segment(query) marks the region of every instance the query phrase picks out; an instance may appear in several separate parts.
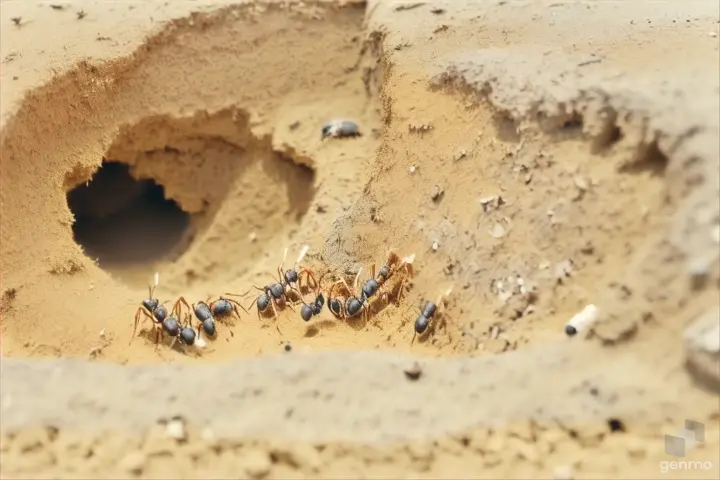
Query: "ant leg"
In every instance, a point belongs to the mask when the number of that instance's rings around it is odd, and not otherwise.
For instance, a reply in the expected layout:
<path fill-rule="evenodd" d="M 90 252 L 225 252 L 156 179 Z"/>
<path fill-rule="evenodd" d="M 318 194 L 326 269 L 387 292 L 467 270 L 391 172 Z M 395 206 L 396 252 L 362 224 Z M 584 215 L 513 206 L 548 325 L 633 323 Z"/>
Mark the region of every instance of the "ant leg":
<path fill-rule="evenodd" d="M 229 293 L 225 293 L 225 295 L 231 296 L 242 297 L 240 298 L 245 297 L 250 293 L 250 289 L 246 292 L 241 294 Z M 253 287 L 261 291 L 265 291 L 255 286 Z"/>
<path fill-rule="evenodd" d="M 284 302 L 284 306 L 287 306 L 291 311 L 295 312 L 295 310 L 290 302 L 285 297 L 283 304 Z"/>
<path fill-rule="evenodd" d="M 136 334 L 137 328 L 139 321 L 139 317 L 143 307 L 139 307 L 136 312 L 135 316 L 133 333 L 131 337 L 131 339 L 128 345 L 130 345 L 134 339 Z"/>
<path fill-rule="evenodd" d="M 181 304 L 183 304 L 187 307 L 190 312 L 194 312 L 194 309 L 191 309 L 184 297 L 180 296 L 178 299 L 175 303 L 172 310 L 173 313 L 177 312 L 177 316 L 179 317 L 181 316 L 181 312 L 180 308 Z"/>
<path fill-rule="evenodd" d="M 396 296 L 396 303 L 400 304 L 399 303 L 402 298 L 404 293 L 405 293 L 405 288 L 408 280 L 407 277 L 403 277 L 399 285 Z"/>
<path fill-rule="evenodd" d="M 355 279 L 353 285 L 353 289 L 352 291 L 354 295 L 357 291 L 359 279 L 363 269 L 362 266 L 358 271 L 355 277 Z"/>
<path fill-rule="evenodd" d="M 288 248 L 286 247 L 285 246 L 283 258 L 280 264 L 277 269 L 278 275 L 279 280 L 280 284 L 284 284 L 284 276 L 283 271 L 284 263 L 286 259 L 288 252 Z"/>
<path fill-rule="evenodd" d="M 159 324 L 155 318 L 151 315 L 147 313 L 143 307 L 139 307 L 136 313 L 135 320 L 135 324 L 133 333 L 133 337 L 131 338 L 130 343 L 132 342 L 135 336 L 139 319 L 140 314 L 142 313 L 145 317 L 150 319 L 153 323 L 154 324 Z"/>
<path fill-rule="evenodd" d="M 277 320 L 278 320 L 278 314 L 275 305 L 274 298 L 272 301 L 271 299 L 270 305 L 272 309 L 274 318 Z M 259 312 L 258 310 L 258 314 L 259 316 Z"/>
<path fill-rule="evenodd" d="M 376 279 L 376 276 L 375 272 L 376 272 L 375 268 L 375 264 L 374 262 L 371 266 L 371 277 L 372 279 Z"/>
<path fill-rule="evenodd" d="M 354 290 L 349 286 L 344 278 L 341 278 L 340 281 L 345 288 L 347 293 L 352 296 L 356 296 L 354 294 Z"/>
<path fill-rule="evenodd" d="M 314 274 L 311 270 L 307 269 L 302 269 L 298 275 L 298 286 L 301 291 L 302 289 L 302 280 L 303 274 L 306 278 L 306 284 L 307 288 L 316 291 L 319 287 L 319 283 L 316 278 Z"/>
<path fill-rule="evenodd" d="M 238 302 L 234 300 L 221 297 L 220 298 L 221 300 L 225 300 L 232 303 L 233 304 L 238 306 L 244 310 L 246 314 L 250 312 L 243 306 Z M 238 318 L 240 318 L 239 315 L 238 313 Z M 237 314 L 237 310 L 235 308 L 236 312 Z"/>

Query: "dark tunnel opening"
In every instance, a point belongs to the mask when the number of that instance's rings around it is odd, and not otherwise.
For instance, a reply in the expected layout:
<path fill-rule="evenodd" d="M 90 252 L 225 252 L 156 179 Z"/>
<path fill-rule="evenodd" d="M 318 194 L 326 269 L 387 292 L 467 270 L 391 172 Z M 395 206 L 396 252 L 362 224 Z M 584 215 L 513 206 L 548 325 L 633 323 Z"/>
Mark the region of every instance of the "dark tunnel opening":
<path fill-rule="evenodd" d="M 100 267 L 112 273 L 134 269 L 146 271 L 157 262 L 168 259 L 169 255 L 176 254 L 190 226 L 190 217 L 173 201 L 165 198 L 163 187 L 151 180 L 137 180 L 131 176 L 128 165 L 116 162 L 104 162 L 89 182 L 82 184 L 67 193 L 68 206 L 75 217 L 73 228 L 74 239 L 91 259 L 97 259 Z"/>

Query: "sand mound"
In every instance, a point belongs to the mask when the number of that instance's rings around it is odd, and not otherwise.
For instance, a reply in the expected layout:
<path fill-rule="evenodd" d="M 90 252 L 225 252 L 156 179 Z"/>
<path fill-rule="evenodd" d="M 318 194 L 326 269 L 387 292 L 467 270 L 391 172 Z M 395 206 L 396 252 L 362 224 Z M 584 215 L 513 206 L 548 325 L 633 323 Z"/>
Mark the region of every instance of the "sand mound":
<path fill-rule="evenodd" d="M 59 472 L 119 476 L 231 476 L 242 470 L 250 478 L 308 476 L 479 476 L 528 478 L 542 472 L 569 479 L 571 466 L 587 476 L 652 476 L 664 458 L 663 435 L 689 418 L 708 424 L 708 441 L 691 455 L 698 459 L 717 446 L 716 399 L 703 391 L 715 382 L 713 342 L 686 342 L 706 349 L 694 366 L 712 381 L 701 385 L 682 368 L 687 352 L 679 339 L 688 324 L 705 313 L 702 332 L 713 332 L 720 282 L 720 155 L 717 150 L 720 77 L 705 68 L 718 54 L 705 32 L 717 24 L 708 6 L 622 7 L 637 30 L 630 36 L 614 5 L 433 3 L 279 2 L 160 10 L 167 21 L 146 38 L 117 21 L 142 23 L 150 7 L 134 5 L 121 13 L 69 16 L 59 28 L 95 40 L 83 53 L 53 54 L 63 71 L 17 88 L 17 110 L 3 104 L 0 175 L 0 309 L 3 356 L 70 358 L 4 361 L 2 411 L 14 419 L 3 426 L 1 452 L 12 461 L 11 474 Z M 217 337 L 203 349 L 157 346 L 149 321 L 131 343 L 134 319 L 156 271 L 160 277 L 154 294 L 169 307 L 180 297 L 192 303 L 274 282 L 285 248 L 289 267 L 305 244 L 311 247 L 302 264 L 318 273 L 365 277 L 385 263 L 390 251 L 414 257 L 415 275 L 399 303 L 374 302 L 368 316 L 340 322 L 325 309 L 308 323 L 288 308 L 275 317 L 242 312 L 239 319 L 219 322 Z M 427 334 L 415 339 L 413 326 L 422 301 L 443 298 L 447 301 Z M 570 340 L 563 334 L 566 321 L 588 304 L 598 305 L 599 321 Z M 321 125 L 334 118 L 348 118 L 360 125 L 361 137 L 321 140 Z M 4 50 L 3 88 L 34 69 L 21 54 Z M 166 426 L 180 415 L 193 434 L 168 440 Z M 13 31 L 15 45 L 36 26 L 21 19 Z M 678 33 L 659 36 L 649 25 Z M 51 15 L 72 13 L 58 6 Z"/>

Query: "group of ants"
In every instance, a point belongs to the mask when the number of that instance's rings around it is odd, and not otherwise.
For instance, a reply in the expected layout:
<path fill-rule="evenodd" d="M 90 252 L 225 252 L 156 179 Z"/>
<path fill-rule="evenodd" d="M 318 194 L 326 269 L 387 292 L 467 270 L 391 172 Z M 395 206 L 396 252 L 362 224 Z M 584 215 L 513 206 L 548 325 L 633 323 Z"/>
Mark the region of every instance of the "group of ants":
<path fill-rule="evenodd" d="M 249 314 L 248 308 L 256 307 L 258 318 L 268 315 L 270 310 L 277 321 L 278 311 L 287 307 L 294 311 L 293 305 L 301 304 L 300 315 L 305 322 L 320 314 L 325 303 L 334 317 L 340 320 L 352 319 L 362 316 L 366 321 L 371 299 L 379 297 L 387 303 L 391 297 L 398 303 L 414 272 L 413 265 L 414 255 L 403 258 L 390 251 L 386 262 L 376 274 L 374 263 L 371 268 L 371 277 L 364 281 L 359 290 L 358 283 L 362 269 L 357 272 L 352 287 L 342 275 L 334 281 L 327 290 L 327 304 L 323 292 L 322 284 L 327 272 L 317 280 L 313 270 L 299 265 L 310 247 L 304 245 L 293 268 L 287 270 L 283 268 L 288 251 L 286 247 L 283 259 L 277 270 L 279 280 L 261 287 L 253 285 L 253 289 L 260 293 L 247 308 L 235 299 L 221 297 L 213 301 L 209 299 L 190 305 L 183 296 L 178 298 L 170 312 L 159 299 L 153 296 L 159 280 L 157 272 L 153 286 L 148 287 L 149 295 L 136 310 L 133 333 L 130 343 L 135 338 L 139 322 L 143 317 L 152 321 L 155 332 L 155 346 L 166 335 L 172 338 L 171 349 L 177 342 L 189 346 L 202 346 L 205 341 L 200 338 L 203 331 L 208 338 L 214 338 L 216 334 L 216 320 L 224 322 L 231 317 L 241 318 L 238 308 Z M 415 322 L 412 343 L 417 335 L 422 335 L 430 329 L 432 320 L 438 315 L 444 294 L 435 302 L 425 301 Z M 247 297 L 253 290 L 241 294 L 225 293 L 227 297 Z M 197 334 L 191 323 L 193 314 L 198 323 Z M 305 301 L 305 296 L 311 292 L 315 298 L 309 303 Z"/>

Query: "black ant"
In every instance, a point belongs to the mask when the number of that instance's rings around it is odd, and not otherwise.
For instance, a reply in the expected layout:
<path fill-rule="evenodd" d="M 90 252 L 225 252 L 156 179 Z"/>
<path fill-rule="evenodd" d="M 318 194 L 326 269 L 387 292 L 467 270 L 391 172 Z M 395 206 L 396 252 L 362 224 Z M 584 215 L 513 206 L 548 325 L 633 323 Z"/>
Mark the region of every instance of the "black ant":
<path fill-rule="evenodd" d="M 431 325 L 432 321 L 437 319 L 438 316 L 442 318 L 443 326 L 445 323 L 446 316 L 444 314 L 444 298 L 450 294 L 452 290 L 452 287 L 444 293 L 440 294 L 436 302 L 426 301 L 422 304 L 421 312 L 415 321 L 414 328 L 414 332 L 411 344 L 413 343 L 417 335 L 422 335 L 428 330 L 434 333 L 435 325 Z"/>
<path fill-rule="evenodd" d="M 280 281 L 285 287 L 286 294 L 293 290 L 299 292 L 303 292 L 303 279 L 305 276 L 306 282 L 306 287 L 312 290 L 316 290 L 319 284 L 316 280 L 313 272 L 307 268 L 300 268 L 299 266 L 310 248 L 309 245 L 304 245 L 301 250 L 295 263 L 293 268 L 286 270 L 282 269 L 288 253 L 288 248 L 285 247 L 283 259 L 278 269 L 278 273 Z"/>
<path fill-rule="evenodd" d="M 196 331 L 190 326 L 190 322 L 186 321 L 185 326 L 181 326 L 175 317 L 171 316 L 162 324 L 165 330 L 173 339 L 170 348 L 174 347 L 176 341 L 179 339 L 182 344 L 190 346 L 194 345 L 196 341 Z M 190 315 L 186 315 L 186 319 L 189 319 Z"/>
<path fill-rule="evenodd" d="M 148 298 L 142 301 L 142 306 L 138 307 L 135 317 L 133 334 L 129 343 L 130 345 L 135 337 L 141 313 L 147 318 L 149 318 L 159 329 L 158 334 L 161 334 L 163 322 L 168 318 L 168 312 L 164 305 L 160 303 L 158 299 L 153 297 L 154 291 L 159 282 L 159 274 L 155 272 L 154 283 L 152 286 L 148 286 L 149 293 Z M 159 336 L 156 341 L 156 344 L 159 340 Z"/>
<path fill-rule="evenodd" d="M 184 304 L 187 308 L 193 312 L 195 316 L 199 321 L 202 328 L 208 337 L 214 337 L 216 333 L 216 326 L 215 319 L 222 320 L 234 314 L 240 320 L 240 316 L 236 306 L 240 306 L 247 314 L 249 312 L 238 302 L 234 300 L 221 297 L 211 303 L 209 298 L 206 302 L 201 301 L 196 304 L 189 305 L 183 296 L 177 300 L 173 312 L 177 308 L 179 313 L 180 303 Z"/>
<path fill-rule="evenodd" d="M 301 301 L 303 304 L 300 311 L 302 319 L 307 322 L 314 316 L 320 315 L 325 302 L 321 286 L 325 273 L 320 279 L 317 285 L 315 293 L 315 299 L 309 304 L 305 303 L 301 297 Z"/>
<path fill-rule="evenodd" d="M 344 319 L 355 317 L 361 313 L 366 316 L 368 303 L 368 297 L 365 293 L 365 287 L 358 296 L 357 292 L 357 285 L 362 268 L 357 272 L 352 289 L 343 278 L 337 281 L 332 285 L 328 293 L 328 308 L 336 317 Z M 344 304 L 336 297 L 332 296 L 337 287 L 342 290 L 341 296 L 345 298 Z M 372 290 L 369 286 L 368 292 Z"/>
<path fill-rule="evenodd" d="M 233 315 L 240 319 L 241 317 L 236 307 L 240 307 L 245 313 L 249 313 L 247 309 L 238 302 L 231 299 L 227 299 L 223 297 L 219 297 L 219 299 L 209 303 L 209 307 L 214 317 L 218 319 L 218 320 L 226 318 Z"/>
<path fill-rule="evenodd" d="M 397 292 L 395 300 L 399 302 L 404 292 L 406 284 L 414 274 L 413 264 L 415 256 L 414 254 L 404 258 L 400 258 L 395 252 L 390 251 L 385 264 L 380 269 L 377 276 L 375 274 L 375 265 L 373 264 L 371 268 L 372 276 L 372 280 L 366 281 L 363 289 L 364 291 L 366 286 L 374 293 L 381 287 L 392 277 L 397 273 L 401 273 L 403 275 L 400 283 L 395 290 Z M 389 295 L 385 292 L 382 297 L 387 301 Z"/>
<path fill-rule="evenodd" d="M 260 319 L 261 313 L 265 313 L 270 306 L 272 308 L 273 316 L 278 319 L 277 308 L 282 309 L 287 306 L 294 311 L 287 298 L 286 293 L 286 286 L 281 283 L 271 283 L 262 288 L 255 286 L 252 287 L 262 292 L 259 296 L 254 299 L 249 308 L 256 304 L 257 308 L 258 319 Z M 248 292 L 243 294 L 225 293 L 229 296 L 237 296 L 242 297 L 247 296 Z"/>

